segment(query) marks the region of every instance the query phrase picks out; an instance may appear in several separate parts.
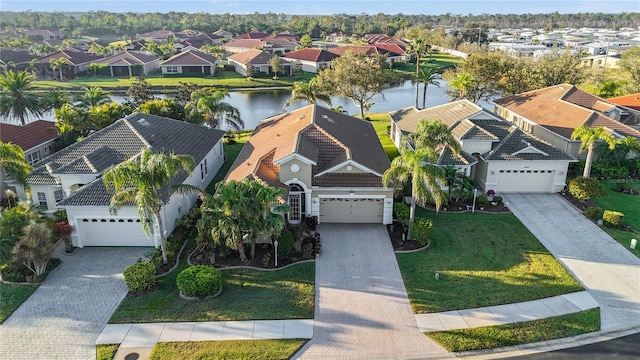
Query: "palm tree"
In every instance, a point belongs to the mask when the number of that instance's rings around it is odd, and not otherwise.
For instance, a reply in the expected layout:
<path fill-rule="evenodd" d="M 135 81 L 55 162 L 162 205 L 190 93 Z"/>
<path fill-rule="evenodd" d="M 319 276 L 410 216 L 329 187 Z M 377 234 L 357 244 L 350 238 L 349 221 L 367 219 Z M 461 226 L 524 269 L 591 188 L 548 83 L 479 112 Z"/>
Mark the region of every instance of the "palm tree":
<path fill-rule="evenodd" d="M 420 58 L 427 52 L 427 48 L 431 46 L 425 42 L 425 40 L 421 38 L 418 38 L 412 41 L 407 48 L 407 53 L 414 55 L 416 59 L 416 68 L 415 75 L 416 79 L 415 102 L 415 107 L 418 108 L 419 86 L 419 81 L 416 80 L 419 76 L 420 68 Z"/>
<path fill-rule="evenodd" d="M 52 231 L 46 223 L 38 222 L 32 222 L 23 228 L 23 234 L 20 240 L 15 244 L 14 251 L 14 262 L 22 264 L 37 276 L 41 276 L 46 270 L 47 265 L 54 251 L 54 245 Z"/>
<path fill-rule="evenodd" d="M 43 96 L 42 101 L 43 106 L 46 110 L 59 109 L 65 104 L 69 103 L 71 99 L 68 93 L 62 90 L 58 89 L 51 89 Z"/>
<path fill-rule="evenodd" d="M 191 95 L 191 100 L 185 106 L 185 111 L 189 114 L 189 118 L 198 123 L 203 123 L 213 128 L 219 128 L 222 123 L 226 123 L 231 129 L 240 130 L 244 128 L 244 122 L 241 120 L 239 110 L 228 103 L 221 100 L 229 97 L 228 91 L 223 89 L 202 89 L 194 91 Z"/>
<path fill-rule="evenodd" d="M 609 145 L 609 149 L 614 149 L 616 145 L 616 141 L 614 137 L 606 132 L 604 128 L 600 126 L 595 128 L 590 128 L 586 126 L 581 126 L 573 131 L 571 138 L 574 139 L 580 139 L 581 144 L 579 152 L 583 152 L 587 149 L 587 155 L 584 168 L 583 177 L 587 178 L 590 176 L 591 166 L 593 159 L 594 147 L 596 142 L 600 140 L 604 141 Z"/>
<path fill-rule="evenodd" d="M 75 98 L 75 100 L 80 101 L 83 107 L 87 108 L 103 104 L 111 101 L 110 93 L 106 91 L 99 87 L 94 87 L 86 88 L 86 87 L 81 90 L 85 91 L 81 94 L 78 94 Z"/>
<path fill-rule="evenodd" d="M 440 185 L 446 182 L 445 174 L 443 169 L 433 164 L 437 160 L 437 156 L 434 150 L 430 148 L 421 148 L 416 150 L 405 149 L 401 155 L 392 160 L 390 168 L 383 175 L 383 183 L 387 186 L 392 186 L 395 188 L 402 188 L 410 179 L 412 192 L 411 196 L 410 219 L 410 224 L 414 222 L 416 203 L 423 205 L 428 202 L 434 202 L 436 211 L 440 209 L 445 199 L 445 195 L 441 189 Z M 411 239 L 410 231 L 406 238 Z"/>
<path fill-rule="evenodd" d="M 23 70 L 18 72 L 12 70 L 8 70 L 0 75 L 0 115 L 6 117 L 20 120 L 22 125 L 26 125 L 26 120 L 31 116 L 42 116 L 42 109 L 40 101 L 38 97 L 32 90 L 35 80 L 35 76 L 31 73 Z"/>
<path fill-rule="evenodd" d="M 5 175 L 26 189 L 28 189 L 27 178 L 31 171 L 31 167 L 25 158 L 23 150 L 20 146 L 10 143 L 5 143 L 0 141 L 0 170 L 4 171 Z"/>
<path fill-rule="evenodd" d="M 178 173 L 183 170 L 190 173 L 195 165 L 192 156 L 169 154 L 155 153 L 145 148 L 139 156 L 119 164 L 105 172 L 103 176 L 103 181 L 107 189 L 116 191 L 111 197 L 110 210 L 115 215 L 122 206 L 132 204 L 137 206 L 144 233 L 148 236 L 155 233 L 155 229 L 158 229 L 159 243 L 162 253 L 163 263 L 167 264 L 166 242 L 160 212 L 163 205 L 163 201 L 159 193 L 161 189 L 171 185 L 177 193 L 202 192 L 198 188 L 186 184 L 172 185 L 173 180 Z"/>
<path fill-rule="evenodd" d="M 315 78 L 314 78 L 307 82 L 303 81 L 298 81 L 294 82 L 292 94 L 285 104 L 285 107 L 287 107 L 298 101 L 305 101 L 309 104 L 313 104 L 320 100 L 331 106 L 331 101 L 330 96 L 326 95 L 322 91 L 317 85 Z"/>
<path fill-rule="evenodd" d="M 431 121 L 422 120 L 418 124 L 415 132 L 408 135 L 406 140 L 416 149 L 426 148 L 437 149 L 442 146 L 446 146 L 452 149 L 455 155 L 459 155 L 461 149 L 460 144 L 457 140 L 451 133 L 450 129 L 443 123 L 438 120 Z"/>
<path fill-rule="evenodd" d="M 423 83 L 423 89 L 422 108 L 424 109 L 426 106 L 426 99 L 427 89 L 428 85 L 433 85 L 439 87 L 440 85 L 438 81 L 441 79 L 440 68 L 429 67 L 424 70 L 420 70 L 417 75 L 416 79 L 417 83 Z"/>
<path fill-rule="evenodd" d="M 59 72 L 61 82 L 63 79 L 63 67 L 71 65 L 69 61 L 69 60 L 64 57 L 61 57 L 57 59 L 51 59 L 50 61 L 50 65 L 51 69 L 55 71 L 58 70 Z"/>
<path fill-rule="evenodd" d="M 470 88 L 475 85 L 475 80 L 470 74 L 466 73 L 457 73 L 454 77 L 449 83 L 449 86 L 459 92 L 459 99 L 464 99 Z"/>
<path fill-rule="evenodd" d="M 251 258 L 255 258 L 255 246 L 257 235 L 270 236 L 279 236 L 285 225 L 285 221 L 282 214 L 290 210 L 288 205 L 282 204 L 285 196 L 285 190 L 281 188 L 272 187 L 258 181 L 251 181 L 249 190 L 251 202 L 249 218 L 253 220 L 253 225 L 251 229 L 252 236 L 251 247 Z"/>

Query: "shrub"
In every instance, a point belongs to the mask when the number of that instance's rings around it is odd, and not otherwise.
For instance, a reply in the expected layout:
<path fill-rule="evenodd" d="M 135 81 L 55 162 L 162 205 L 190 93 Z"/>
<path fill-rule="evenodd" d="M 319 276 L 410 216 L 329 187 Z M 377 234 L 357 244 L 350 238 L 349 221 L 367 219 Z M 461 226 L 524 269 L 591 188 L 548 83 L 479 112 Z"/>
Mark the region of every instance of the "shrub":
<path fill-rule="evenodd" d="M 585 212 L 585 216 L 590 219 L 594 221 L 596 221 L 600 219 L 602 219 L 603 214 L 603 210 L 598 207 L 594 206 L 592 207 L 588 207 Z"/>
<path fill-rule="evenodd" d="M 294 247 L 294 237 L 291 231 L 287 229 L 283 229 L 278 240 L 278 253 L 279 257 L 286 256 L 290 254 Z"/>
<path fill-rule="evenodd" d="M 142 293 L 151 289 L 152 289 L 155 284 L 155 265 L 149 262 L 140 261 L 127 267 L 124 272 L 125 283 L 130 290 L 135 293 Z"/>
<path fill-rule="evenodd" d="M 415 240 L 422 245 L 426 245 L 431 237 L 432 229 L 433 224 L 431 220 L 419 218 L 418 217 L 411 226 L 410 231 L 413 240 Z"/>
<path fill-rule="evenodd" d="M 44 223 L 32 222 L 23 229 L 23 234 L 18 242 L 14 245 L 14 255 L 13 262 L 22 264 L 30 270 L 37 277 L 41 276 L 46 270 L 47 265 L 54 251 L 54 244 L 52 240 L 53 236 L 52 230 Z"/>
<path fill-rule="evenodd" d="M 598 162 L 594 163 L 593 162 L 591 175 L 594 177 L 604 179 L 623 179 L 629 177 L 629 170 L 623 166 L 611 166 L 601 163 Z"/>
<path fill-rule="evenodd" d="M 488 206 L 490 202 L 487 197 L 486 195 L 481 195 L 476 197 L 476 205 L 479 206 Z"/>
<path fill-rule="evenodd" d="M 603 214 L 603 219 L 605 224 L 612 227 L 622 227 L 623 225 L 624 218 L 624 214 L 620 212 L 608 210 L 605 210 Z"/>
<path fill-rule="evenodd" d="M 222 288 L 222 275 L 220 271 L 211 266 L 199 265 L 187 268 L 179 273 L 176 280 L 177 285 L 181 292 L 186 296 L 192 296 L 203 297 L 216 294 Z"/>
<path fill-rule="evenodd" d="M 626 192 L 630 190 L 630 187 L 628 183 L 624 182 L 618 182 L 613 186 L 612 190 L 618 192 L 622 192 L 620 193 Z"/>
<path fill-rule="evenodd" d="M 497 195 L 495 197 L 494 195 L 493 202 L 494 202 L 498 204 L 502 203 L 503 199 L 501 196 Z"/>
<path fill-rule="evenodd" d="M 596 198 L 603 197 L 607 195 L 606 190 L 602 184 L 596 179 L 592 178 L 587 178 L 580 176 L 571 180 L 568 185 L 568 188 L 571 195 L 580 200 L 587 201 Z"/>
<path fill-rule="evenodd" d="M 308 230 L 314 231 L 317 229 L 318 223 L 318 217 L 316 216 L 308 216 L 303 218 L 303 221 Z"/>
<path fill-rule="evenodd" d="M 394 203 L 394 212 L 397 220 L 405 226 L 409 224 L 410 212 L 410 207 L 406 204 L 402 202 L 398 202 Z"/>

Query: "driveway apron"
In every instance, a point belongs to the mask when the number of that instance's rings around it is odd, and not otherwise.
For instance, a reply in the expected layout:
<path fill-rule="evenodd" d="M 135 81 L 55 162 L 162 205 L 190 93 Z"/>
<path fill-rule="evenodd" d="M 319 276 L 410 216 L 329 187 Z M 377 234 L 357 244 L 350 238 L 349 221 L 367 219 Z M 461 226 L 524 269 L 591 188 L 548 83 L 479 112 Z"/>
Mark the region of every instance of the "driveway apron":
<path fill-rule="evenodd" d="M 95 341 L 112 314 L 127 293 L 122 273 L 127 266 L 133 263 L 149 249 L 141 248 L 87 248 L 79 249 L 71 256 L 61 255 L 63 246 L 59 246 L 55 255 L 63 261 L 61 265 L 51 273 L 43 284 L 0 327 L 0 359 L 95 359 Z"/>
<path fill-rule="evenodd" d="M 445 354 L 445 350 L 420 332 L 410 305 L 392 246 L 385 227 L 380 225 L 323 225 L 319 227 L 324 252 L 316 259 L 316 300 L 313 338 L 296 354 L 295 358 L 304 359 L 391 359 L 419 358 L 432 354 Z"/>
<path fill-rule="evenodd" d="M 588 220 L 570 204 L 556 194 L 510 194 L 504 197 L 510 209 L 519 219 L 541 242 L 574 276 L 600 305 L 602 330 L 637 323 L 640 319 L 640 260 L 613 239 L 595 224 Z"/>

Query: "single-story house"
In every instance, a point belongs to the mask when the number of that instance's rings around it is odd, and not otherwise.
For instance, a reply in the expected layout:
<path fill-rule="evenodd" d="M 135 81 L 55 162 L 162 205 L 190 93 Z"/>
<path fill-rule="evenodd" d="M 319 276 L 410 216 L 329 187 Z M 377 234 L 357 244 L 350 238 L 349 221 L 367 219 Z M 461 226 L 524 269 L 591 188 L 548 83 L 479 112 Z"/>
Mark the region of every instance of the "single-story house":
<path fill-rule="evenodd" d="M 316 105 L 310 105 L 299 109 L 262 120 L 257 126 L 232 166 L 224 181 L 250 179 L 264 182 L 269 185 L 284 188 L 287 192 L 287 200 L 292 210 L 286 215 L 289 222 L 296 223 L 306 216 L 317 216 L 320 223 L 367 223 L 388 224 L 392 222 L 393 199 L 393 189 L 383 187 L 382 174 L 390 167 L 390 162 L 380 142 L 372 125 L 368 122 Z"/>
<path fill-rule="evenodd" d="M 205 44 L 212 45 L 216 45 L 220 44 L 225 37 L 214 33 L 200 33 L 189 39 L 189 40 L 193 40 L 201 42 Z"/>
<path fill-rule="evenodd" d="M 61 50 L 52 54 L 41 57 L 36 61 L 35 66 L 38 71 L 38 76 L 47 77 L 59 78 L 60 74 L 60 70 L 52 70 L 50 61 L 64 58 L 68 61 L 69 65 L 63 65 L 61 69 L 63 78 L 73 78 L 87 73 L 87 65 L 91 63 L 99 63 L 103 61 L 103 57 L 83 52 L 71 50 Z"/>
<path fill-rule="evenodd" d="M 28 68 L 30 61 L 37 57 L 26 50 L 21 50 L 3 49 L 0 52 L 0 63 L 3 67 L 8 68 L 12 66 L 18 71 Z"/>
<path fill-rule="evenodd" d="M 260 73 L 271 74 L 272 72 L 271 66 L 269 62 L 275 55 L 256 49 L 251 49 L 246 51 L 228 56 L 228 63 L 234 66 L 235 71 L 243 76 L 247 76 L 247 69 L 249 64 L 251 64 L 255 73 Z M 282 60 L 280 75 L 285 75 L 283 76 L 291 75 L 292 68 L 292 64 Z"/>
<path fill-rule="evenodd" d="M 231 41 L 220 46 L 226 51 L 230 53 L 235 54 L 243 52 L 252 49 L 261 49 L 264 44 L 260 39 L 241 39 L 237 40 Z"/>
<path fill-rule="evenodd" d="M 595 127 L 602 126 L 612 134 L 621 138 L 628 136 L 632 136 L 640 139 L 640 131 L 624 124 L 620 120 L 625 112 L 624 108 L 616 104 L 583 91 L 570 84 L 561 84 L 510 96 L 494 100 L 496 114 L 517 126 L 524 131 L 552 144 L 571 156 L 577 156 L 581 142 L 577 140 L 572 140 L 571 135 L 574 130 L 582 126 Z"/>
<path fill-rule="evenodd" d="M 176 37 L 174 32 L 170 30 L 158 30 L 140 34 L 136 34 L 136 38 L 159 43 L 167 43 L 171 39 L 175 39 Z"/>
<path fill-rule="evenodd" d="M 101 73 L 106 73 L 113 77 L 118 76 L 125 76 L 127 77 L 145 75 L 159 68 L 159 58 L 155 55 L 144 52 L 132 51 L 127 50 L 105 58 L 100 61 L 100 63 L 108 65 L 108 68 L 101 71 Z"/>
<path fill-rule="evenodd" d="M 159 236 L 146 237 L 139 222 L 137 206 L 123 206 L 116 215 L 110 213 L 109 206 L 113 192 L 104 186 L 102 176 L 106 170 L 124 161 L 137 157 L 144 148 L 153 151 L 189 155 L 194 158 L 196 166 L 191 174 L 180 172 L 173 181 L 177 184 L 182 183 L 205 188 L 213 178 L 224 161 L 222 141 L 224 131 L 149 114 L 133 113 L 76 143 L 40 161 L 28 179 L 34 204 L 38 204 L 45 213 L 50 214 L 59 209 L 66 210 L 69 223 L 75 227 L 71 238 L 76 247 L 93 246 L 157 246 Z M 163 206 L 161 210 L 163 233 L 168 234 L 172 232 L 177 222 L 196 201 L 197 194 L 181 195 L 166 188 L 162 193 Z"/>
<path fill-rule="evenodd" d="M 264 33 L 257 31 L 250 31 L 250 32 L 242 34 L 237 36 L 238 39 L 262 39 L 267 37 L 271 35 L 268 33 Z"/>
<path fill-rule="evenodd" d="M 405 135 L 415 132 L 420 121 L 440 121 L 448 127 L 461 146 L 461 153 L 457 156 L 447 147 L 441 147 L 435 150 L 438 155 L 437 165 L 444 167 L 456 167 L 462 173 L 473 178 L 484 191 L 493 190 L 500 193 L 525 192 L 558 192 L 564 188 L 569 163 L 577 161 L 574 157 L 568 155 L 553 145 L 525 132 L 496 115 L 465 99 L 421 110 L 412 107 L 390 112 L 391 124 L 391 138 L 401 151 L 404 145 L 402 140 Z"/>
<path fill-rule="evenodd" d="M 205 76 L 212 76 L 215 74 L 217 58 L 197 50 L 188 50 L 177 54 L 164 61 L 161 65 L 163 75 L 184 74 L 201 74 Z"/>
<path fill-rule="evenodd" d="M 0 122 L 0 142 L 18 145 L 23 150 L 26 160 L 33 165 L 53 152 L 53 145 L 58 136 L 58 132 L 54 122 L 42 120 L 39 120 L 28 123 L 23 126 Z M 0 170 L 0 196 L 4 196 L 5 186 L 4 172 Z"/>
<path fill-rule="evenodd" d="M 408 43 L 400 38 L 394 36 L 390 36 L 385 34 L 366 34 L 362 36 L 369 44 L 373 44 L 377 45 L 382 44 L 393 44 L 399 46 L 403 51 L 407 49 Z"/>
<path fill-rule="evenodd" d="M 317 73 L 321 70 L 329 67 L 332 60 L 340 56 L 327 51 L 315 48 L 306 48 L 287 53 L 282 56 L 282 60 L 292 63 L 300 62 L 302 66 L 302 70 L 305 72 Z"/>
<path fill-rule="evenodd" d="M 328 51 L 339 56 L 343 56 L 348 53 L 355 55 L 364 54 L 368 56 L 379 55 L 383 55 L 387 57 L 387 62 L 391 63 L 396 62 L 402 62 L 406 61 L 407 57 L 403 50 L 401 53 L 387 49 L 387 46 L 383 47 L 376 46 L 372 45 L 349 45 L 345 46 L 339 46 Z"/>
<path fill-rule="evenodd" d="M 623 111 L 621 114 L 621 118 L 620 121 L 626 124 L 633 126 L 637 126 L 640 122 L 640 93 L 636 93 L 623 96 L 612 98 L 606 100 L 617 105 L 621 107 Z"/>

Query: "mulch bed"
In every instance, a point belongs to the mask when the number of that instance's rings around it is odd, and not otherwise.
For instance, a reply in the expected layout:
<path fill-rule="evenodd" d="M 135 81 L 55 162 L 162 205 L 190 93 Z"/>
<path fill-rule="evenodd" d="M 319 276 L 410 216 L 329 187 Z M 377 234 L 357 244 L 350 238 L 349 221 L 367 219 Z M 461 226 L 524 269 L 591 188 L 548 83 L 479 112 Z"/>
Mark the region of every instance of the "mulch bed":
<path fill-rule="evenodd" d="M 401 251 L 414 250 L 424 247 L 417 242 L 418 241 L 412 240 L 407 240 L 403 241 L 403 236 L 404 232 L 403 227 L 399 222 L 395 221 L 394 220 L 393 224 L 386 225 L 395 252 L 396 251 Z"/>
<path fill-rule="evenodd" d="M 595 202 L 590 200 L 586 201 L 581 200 L 577 199 L 571 195 L 568 191 L 564 191 L 556 194 L 562 197 L 569 202 L 575 206 L 579 211 L 584 212 L 587 208 L 592 207 L 600 207 Z"/>
<path fill-rule="evenodd" d="M 276 269 L 273 244 L 256 244 L 254 258 L 250 258 L 250 246 L 245 247 L 245 254 L 247 257 L 247 261 L 243 263 L 240 259 L 239 252 L 234 250 L 224 256 L 216 255 L 214 266 L 217 268 L 224 268 L 238 266 L 247 266 L 268 269 Z M 212 265 L 209 258 L 198 250 L 190 258 L 190 262 L 195 265 Z M 305 259 L 301 256 L 293 256 L 284 258 L 281 255 L 278 259 L 278 268 L 307 259 Z M 303 241 L 303 249 L 306 243 Z"/>

